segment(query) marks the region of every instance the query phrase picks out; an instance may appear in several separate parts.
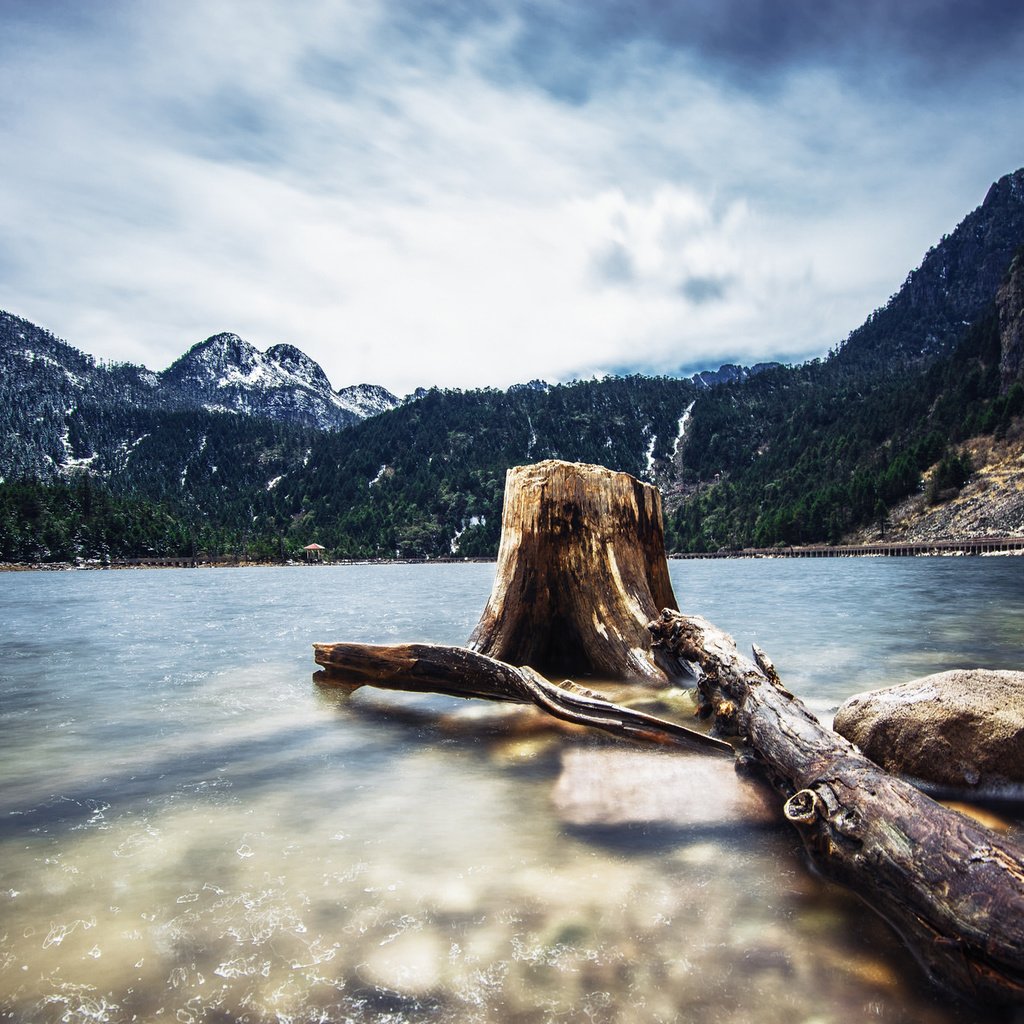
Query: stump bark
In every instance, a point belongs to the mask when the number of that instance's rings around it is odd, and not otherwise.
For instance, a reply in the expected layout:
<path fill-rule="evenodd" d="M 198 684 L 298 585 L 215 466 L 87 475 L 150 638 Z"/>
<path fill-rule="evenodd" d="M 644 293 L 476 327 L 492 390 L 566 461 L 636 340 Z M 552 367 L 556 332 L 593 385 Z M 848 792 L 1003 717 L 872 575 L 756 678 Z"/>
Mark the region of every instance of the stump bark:
<path fill-rule="evenodd" d="M 665 551 L 661 501 L 657 488 L 600 466 L 550 460 L 510 469 L 507 474 L 498 565 L 490 599 L 467 644 L 471 650 L 514 665 L 529 665 L 550 677 L 571 675 L 613 680 L 668 681 L 668 675 L 653 657 L 647 624 L 665 608 L 676 609 Z"/>

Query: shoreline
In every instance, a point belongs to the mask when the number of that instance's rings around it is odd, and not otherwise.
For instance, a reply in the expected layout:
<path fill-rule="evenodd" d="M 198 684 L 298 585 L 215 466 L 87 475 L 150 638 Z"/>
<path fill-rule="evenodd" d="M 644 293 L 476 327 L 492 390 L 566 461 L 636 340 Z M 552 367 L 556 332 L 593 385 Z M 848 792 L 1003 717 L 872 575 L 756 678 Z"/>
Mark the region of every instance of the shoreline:
<path fill-rule="evenodd" d="M 211 560 L 168 557 L 127 560 L 67 562 L 0 563 L 0 573 L 10 572 L 117 571 L 184 568 L 193 569 L 276 568 L 321 568 L 354 565 L 424 565 L 445 564 L 496 563 L 496 558 L 475 557 L 447 558 L 340 559 L 327 561 L 311 562 L 301 561 L 273 562 L 242 559 Z"/>
<path fill-rule="evenodd" d="M 1024 555 L 1024 535 L 1018 536 L 991 536 L 923 541 L 882 541 L 866 544 L 821 544 L 768 548 L 748 548 L 718 552 L 673 554 L 668 557 L 677 559 L 718 558 L 829 558 L 860 557 L 961 557 L 1007 555 Z"/>
<path fill-rule="evenodd" d="M 685 552 L 668 554 L 668 560 L 675 560 L 889 557 L 1009 557 L 1024 556 L 1024 536 L 1012 537 L 988 537 L 926 542 L 880 543 L 861 545 L 811 545 L 796 547 L 693 553 Z M 198 559 L 170 556 L 106 561 L 88 560 L 74 562 L 0 563 L 0 572 L 31 572 L 88 571 L 184 568 L 203 569 L 260 568 L 317 568 L 351 565 L 431 565 L 438 564 L 497 563 L 495 557 L 381 558 L 273 562 L 242 559 Z"/>

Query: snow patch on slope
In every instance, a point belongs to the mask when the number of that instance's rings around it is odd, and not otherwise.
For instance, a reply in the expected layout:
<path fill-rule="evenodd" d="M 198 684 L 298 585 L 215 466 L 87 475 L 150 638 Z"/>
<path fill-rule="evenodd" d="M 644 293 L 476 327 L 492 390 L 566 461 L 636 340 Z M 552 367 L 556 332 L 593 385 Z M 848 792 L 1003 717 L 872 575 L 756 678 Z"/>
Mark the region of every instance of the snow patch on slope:
<path fill-rule="evenodd" d="M 673 461 L 677 460 L 684 442 L 687 428 L 692 417 L 692 411 L 696 402 L 691 402 L 684 411 L 679 421 L 677 436 L 673 448 Z"/>
<path fill-rule="evenodd" d="M 476 526 L 486 525 L 486 517 L 474 515 L 467 519 L 463 519 L 460 526 L 455 532 L 450 541 L 450 550 L 451 554 L 458 554 L 459 544 L 459 540 L 468 528 Z"/>

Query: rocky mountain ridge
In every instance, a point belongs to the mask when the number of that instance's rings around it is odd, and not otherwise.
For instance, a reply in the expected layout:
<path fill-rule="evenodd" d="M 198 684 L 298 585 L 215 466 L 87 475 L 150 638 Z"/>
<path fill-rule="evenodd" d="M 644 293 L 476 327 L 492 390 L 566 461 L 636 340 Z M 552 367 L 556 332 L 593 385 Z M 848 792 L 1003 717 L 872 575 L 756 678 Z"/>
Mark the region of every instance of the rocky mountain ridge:
<path fill-rule="evenodd" d="M 744 366 L 736 364 L 724 364 L 716 370 L 708 370 L 700 371 L 692 375 L 691 380 L 700 388 L 706 390 L 725 384 L 729 384 L 745 380 L 771 369 L 781 367 L 781 363 L 769 361 L 756 363 L 750 366 Z"/>
<path fill-rule="evenodd" d="M 670 525 L 681 550 L 714 551 L 847 540 L 854 531 L 871 533 L 908 500 L 927 495 L 925 510 L 932 519 L 945 491 L 956 492 L 970 474 L 961 447 L 974 437 L 1007 437 L 1017 430 L 1024 410 L 1024 383 L 1017 377 L 1021 360 L 1022 283 L 1011 265 L 1024 246 L 1024 169 L 1002 177 L 988 190 L 984 202 L 932 248 L 894 296 L 824 359 L 764 373 L 700 396 L 693 408 L 676 489 L 669 497 Z M 999 522 L 1014 526 L 1013 509 L 1001 498 Z M 951 540 L 969 526 L 962 517 L 947 523 Z"/>
<path fill-rule="evenodd" d="M 26 475 L 48 478 L 55 473 L 86 469 L 110 477 L 120 464 L 118 452 L 131 452 L 144 430 L 136 416 L 118 432 L 96 427 L 96 410 L 103 410 L 102 420 L 123 420 L 128 411 L 146 414 L 196 411 L 258 418 L 317 431 L 335 432 L 434 393 L 452 396 L 460 392 L 421 388 L 401 400 L 380 385 L 358 384 L 334 391 L 323 369 L 300 349 L 290 344 L 277 344 L 262 352 L 236 334 L 222 331 L 196 344 L 160 373 L 129 363 L 104 363 L 24 319 L 0 310 L 0 396 L 7 413 L 0 412 L 0 427 L 6 426 L 7 442 L 0 441 L 0 479 Z M 629 468 L 650 480 L 669 471 L 665 460 L 679 438 L 646 421 L 637 428 L 647 431 L 646 455 Z M 680 385 L 694 385 L 702 392 L 750 378 L 779 364 L 761 363 L 751 367 L 728 364 L 678 379 Z M 567 386 L 533 380 L 507 388 L 507 395 L 544 395 Z M 575 446 L 551 442 L 550 450 L 571 450 Z M 521 456 L 527 460 L 537 453 L 532 443 Z"/>
<path fill-rule="evenodd" d="M 335 391 L 320 365 L 291 344 L 277 344 L 263 352 L 233 333 L 218 333 L 195 345 L 161 373 L 129 363 L 101 362 L 27 320 L 0 310 L 0 361 L 22 392 L 57 394 L 69 399 L 86 392 L 93 400 L 116 401 L 150 407 L 183 409 L 197 407 L 252 415 L 327 430 L 338 429 L 401 404 L 399 399 L 380 385 L 356 384 Z"/>
<path fill-rule="evenodd" d="M 955 445 L 955 455 L 972 468 L 969 478 L 957 491 L 930 501 L 927 494 L 937 491 L 932 485 L 938 466 L 930 467 L 923 477 L 923 492 L 911 495 L 889 510 L 883 522 L 856 531 L 848 540 L 855 543 L 869 543 L 880 539 L 883 532 L 888 539 L 907 542 L 1024 534 L 1024 421 L 1018 418 L 992 433 L 972 436 Z M 1022 404 L 1020 395 L 1024 382 L 1024 252 L 1017 253 L 996 293 L 995 304 L 998 315 L 998 388 L 1001 401 L 1014 410 Z"/>
<path fill-rule="evenodd" d="M 60 471 L 91 465 L 89 459 L 111 466 L 117 449 L 134 444 L 141 432 L 139 417 L 188 412 L 229 413 L 320 431 L 340 430 L 399 405 L 401 401 L 380 385 L 358 384 L 335 391 L 320 366 L 294 345 L 280 344 L 262 352 L 233 333 L 217 334 L 197 344 L 161 373 L 130 363 L 100 362 L 25 319 L 0 310 L 0 477 L 35 476 L 45 479 Z M 113 421 L 125 423 L 120 432 L 109 427 Z"/>
<path fill-rule="evenodd" d="M 262 352 L 233 333 L 221 333 L 210 337 L 194 346 L 158 376 L 159 384 L 211 411 L 241 413 L 328 430 L 339 429 L 399 405 L 399 399 L 379 385 L 358 384 L 335 391 L 320 365 L 292 344 L 278 344 Z"/>
<path fill-rule="evenodd" d="M 847 365 L 875 359 L 927 361 L 952 351 L 965 328 L 976 320 L 998 290 L 1011 260 L 1024 240 L 1024 168 L 1006 175 L 991 185 L 981 205 L 966 215 L 956 228 L 927 251 L 919 267 L 909 273 L 901 288 L 861 326 L 852 331 L 837 353 L 839 361 Z"/>

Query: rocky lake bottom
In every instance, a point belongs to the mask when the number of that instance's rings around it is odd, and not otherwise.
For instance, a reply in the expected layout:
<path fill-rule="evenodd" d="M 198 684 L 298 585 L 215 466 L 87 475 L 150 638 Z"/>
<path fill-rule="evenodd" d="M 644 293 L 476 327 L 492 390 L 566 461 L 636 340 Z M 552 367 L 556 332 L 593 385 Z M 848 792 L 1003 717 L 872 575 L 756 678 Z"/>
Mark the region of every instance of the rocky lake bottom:
<path fill-rule="evenodd" d="M 469 702 L 317 687 L 309 644 L 322 640 L 463 642 L 490 592 L 493 564 L 239 569 L 234 572 L 16 573 L 0 579 L 5 630 L 0 638 L 0 1009 L 12 1021 L 668 1022 L 844 1022 L 852 1020 L 955 1024 L 1015 1019 L 954 1004 L 926 982 L 891 930 L 852 894 L 820 881 L 805 868 L 796 834 L 779 820 L 775 798 L 720 758 L 649 750 L 616 741 L 552 732 L 539 722 Z M 956 667 L 1021 668 L 1024 562 L 1011 558 L 684 562 L 671 565 L 679 604 L 768 649 L 788 686 L 825 719 L 851 694 Z M 1021 838 L 1019 807 L 987 808 Z"/>

